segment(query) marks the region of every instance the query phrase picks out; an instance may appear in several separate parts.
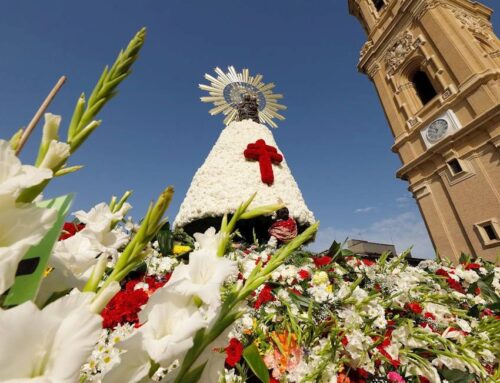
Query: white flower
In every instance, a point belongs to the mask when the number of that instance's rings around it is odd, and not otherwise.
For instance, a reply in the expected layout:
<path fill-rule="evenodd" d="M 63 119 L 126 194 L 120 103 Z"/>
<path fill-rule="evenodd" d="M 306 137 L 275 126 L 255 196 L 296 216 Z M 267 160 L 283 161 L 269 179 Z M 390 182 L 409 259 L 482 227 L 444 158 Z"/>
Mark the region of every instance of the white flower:
<path fill-rule="evenodd" d="M 58 133 L 59 127 L 61 120 L 61 116 L 50 113 L 45 113 L 44 118 L 45 122 L 43 128 L 42 144 L 49 144 L 53 140 L 58 140 Z"/>
<path fill-rule="evenodd" d="M 88 213 L 83 211 L 78 211 L 73 214 L 78 218 L 80 222 L 86 224 L 86 229 L 87 229 L 95 233 L 106 233 L 110 231 L 111 223 L 114 221 L 121 220 L 131 207 L 131 204 L 125 203 L 119 211 L 113 213 L 109 207 L 106 203 L 100 203 L 92 208 Z"/>
<path fill-rule="evenodd" d="M 193 235 L 198 245 L 200 250 L 204 250 L 210 253 L 216 253 L 221 239 L 221 234 L 219 233 L 216 234 L 216 231 L 214 227 L 210 227 L 203 233 L 196 233 Z"/>
<path fill-rule="evenodd" d="M 97 262 L 97 257 L 100 252 L 98 242 L 91 237 L 85 236 L 78 233 L 62 241 L 57 242 L 50 262 L 51 266 L 57 269 L 68 270 L 80 281 L 85 282 L 89 276 L 89 271 Z"/>
<path fill-rule="evenodd" d="M 54 169 L 58 166 L 65 163 L 70 155 L 70 145 L 66 143 L 60 142 L 55 140 L 51 140 L 49 145 L 44 157 L 40 164 L 40 168 L 50 169 Z"/>
<path fill-rule="evenodd" d="M 52 171 L 48 169 L 42 169 L 27 165 L 22 165 L 19 159 L 11 148 L 8 141 L 0 140 L 0 206 L 3 207 L 14 204 L 21 191 L 26 188 L 37 185 L 42 182 L 52 177 Z"/>
<path fill-rule="evenodd" d="M 143 348 L 148 352 L 149 356 L 163 367 L 167 367 L 176 359 L 182 356 L 193 344 L 193 339 L 195 332 L 202 328 L 206 327 L 207 323 L 191 298 L 172 293 L 164 286 L 153 294 L 144 309 L 139 315 L 140 321 L 145 323 L 139 330 L 143 335 Z"/>
<path fill-rule="evenodd" d="M 89 302 L 93 294 L 74 293 L 59 299 L 40 310 L 31 302 L 26 302 L 14 308 L 4 311 L 0 310 L 0 336 L 2 344 L 0 348 L 0 380 L 16 382 L 28 381 L 50 383 L 73 383 L 78 381 L 80 369 L 83 364 L 91 353 L 101 331 L 101 317 L 89 311 Z"/>
<path fill-rule="evenodd" d="M 171 290 L 183 295 L 190 296 L 197 296 L 205 303 L 211 305 L 217 305 L 220 301 L 220 288 L 224 281 L 230 276 L 238 272 L 236 261 L 235 262 L 223 257 L 219 257 L 213 252 L 209 252 L 202 249 L 191 252 L 188 265 L 182 264 L 175 268 L 167 285 Z"/>
<path fill-rule="evenodd" d="M 119 362 L 109 371 L 105 374 L 102 380 L 102 383 L 111 383 L 118 382 L 137 383 L 147 376 L 151 366 L 149 355 L 143 350 L 143 334 L 138 331 L 117 345 L 123 352 L 119 356 Z"/>
<path fill-rule="evenodd" d="M 467 371 L 466 366 L 462 360 L 457 358 L 452 358 L 447 356 L 441 355 L 440 355 L 432 361 L 432 364 L 437 367 L 441 369 L 443 365 L 452 370 L 456 369 L 457 370 L 463 371 Z"/>
<path fill-rule="evenodd" d="M 351 357 L 354 367 L 359 367 L 369 361 L 369 357 L 367 351 L 373 343 L 372 339 L 361 332 L 356 330 L 347 335 L 348 343 L 345 348 L 349 353 Z"/>
<path fill-rule="evenodd" d="M 479 276 L 475 271 L 471 270 L 464 270 L 462 265 L 459 265 L 455 270 L 456 275 L 457 275 L 462 279 L 464 279 L 467 283 L 471 284 L 479 280 Z"/>
<path fill-rule="evenodd" d="M 50 209 L 39 208 L 32 204 L 14 206 L 7 206 L 0 208 L 0 295 L 13 284 L 18 264 L 30 247 L 37 244 L 44 236 L 54 223 L 56 218 L 56 210 Z"/>

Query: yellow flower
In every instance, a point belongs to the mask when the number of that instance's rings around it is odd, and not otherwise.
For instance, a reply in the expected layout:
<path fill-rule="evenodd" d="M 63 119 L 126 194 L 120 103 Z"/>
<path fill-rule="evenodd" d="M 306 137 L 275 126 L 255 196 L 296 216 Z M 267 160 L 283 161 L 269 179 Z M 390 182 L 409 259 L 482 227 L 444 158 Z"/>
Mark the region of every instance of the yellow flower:
<path fill-rule="evenodd" d="M 191 247 L 190 246 L 180 245 L 174 245 L 173 248 L 173 254 L 176 255 L 180 255 L 185 253 L 191 251 Z"/>
<path fill-rule="evenodd" d="M 317 271 L 313 276 L 312 281 L 313 285 L 317 285 L 328 284 L 329 282 L 328 274 L 326 272 L 322 271 Z"/>
<path fill-rule="evenodd" d="M 330 283 L 326 288 L 327 291 L 331 293 L 333 291 L 333 287 Z"/>

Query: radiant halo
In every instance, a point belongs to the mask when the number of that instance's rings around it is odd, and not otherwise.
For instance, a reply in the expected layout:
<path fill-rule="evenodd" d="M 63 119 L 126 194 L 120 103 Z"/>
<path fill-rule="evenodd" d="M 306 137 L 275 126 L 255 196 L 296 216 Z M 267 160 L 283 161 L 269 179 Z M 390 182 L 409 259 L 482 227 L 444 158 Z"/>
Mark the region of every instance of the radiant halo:
<path fill-rule="evenodd" d="M 205 77 L 211 85 L 199 84 L 200 89 L 207 91 L 210 96 L 201 97 L 201 101 L 214 103 L 215 107 L 208 112 L 212 115 L 223 113 L 225 116 L 224 123 L 228 125 L 237 118 L 238 114 L 236 107 L 238 103 L 242 101 L 243 94 L 250 94 L 256 97 L 258 101 L 259 111 L 259 117 L 261 121 L 268 124 L 276 129 L 277 125 L 272 119 L 276 118 L 280 120 L 286 119 L 277 111 L 286 109 L 286 106 L 279 104 L 278 100 L 283 98 L 283 94 L 276 94 L 271 91 L 276 85 L 273 83 L 266 84 L 262 82 L 263 76 L 259 74 L 250 77 L 248 69 L 243 69 L 241 73 L 238 73 L 233 66 L 229 66 L 226 74 L 219 67 L 215 68 L 215 71 L 218 76 L 217 78 L 205 73 Z"/>

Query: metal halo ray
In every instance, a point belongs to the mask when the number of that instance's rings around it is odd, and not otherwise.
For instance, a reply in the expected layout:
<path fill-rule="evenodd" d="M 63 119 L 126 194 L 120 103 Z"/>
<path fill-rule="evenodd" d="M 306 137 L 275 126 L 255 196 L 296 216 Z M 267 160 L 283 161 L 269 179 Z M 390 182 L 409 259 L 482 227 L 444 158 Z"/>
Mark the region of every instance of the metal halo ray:
<path fill-rule="evenodd" d="M 244 94 L 251 94 L 257 98 L 259 106 L 259 116 L 263 123 L 268 123 L 271 127 L 276 128 L 277 126 L 273 119 L 283 120 L 286 118 L 277 111 L 284 110 L 287 108 L 278 101 L 283 98 L 283 94 L 276 94 L 271 90 L 276 86 L 272 83 L 266 84 L 262 82 L 263 76 L 259 74 L 251 77 L 248 69 L 243 69 L 241 73 L 237 72 L 233 66 L 229 66 L 227 74 L 219 68 L 215 68 L 216 77 L 205 73 L 205 79 L 209 81 L 209 85 L 203 84 L 199 84 L 200 89 L 208 92 L 208 96 L 201 97 L 202 102 L 212 103 L 215 107 L 209 110 L 209 114 L 214 115 L 222 113 L 225 117 L 224 122 L 227 126 L 238 117 L 236 106 L 241 101 Z"/>

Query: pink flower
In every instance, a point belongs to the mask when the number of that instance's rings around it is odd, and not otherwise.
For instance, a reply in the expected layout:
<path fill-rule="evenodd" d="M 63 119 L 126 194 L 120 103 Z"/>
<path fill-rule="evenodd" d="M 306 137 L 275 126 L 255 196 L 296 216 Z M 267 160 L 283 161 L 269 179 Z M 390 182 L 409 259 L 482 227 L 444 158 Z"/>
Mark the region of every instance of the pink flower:
<path fill-rule="evenodd" d="M 398 373 L 394 371 L 392 371 L 387 374 L 387 379 L 392 383 L 405 383 L 405 379 Z"/>

